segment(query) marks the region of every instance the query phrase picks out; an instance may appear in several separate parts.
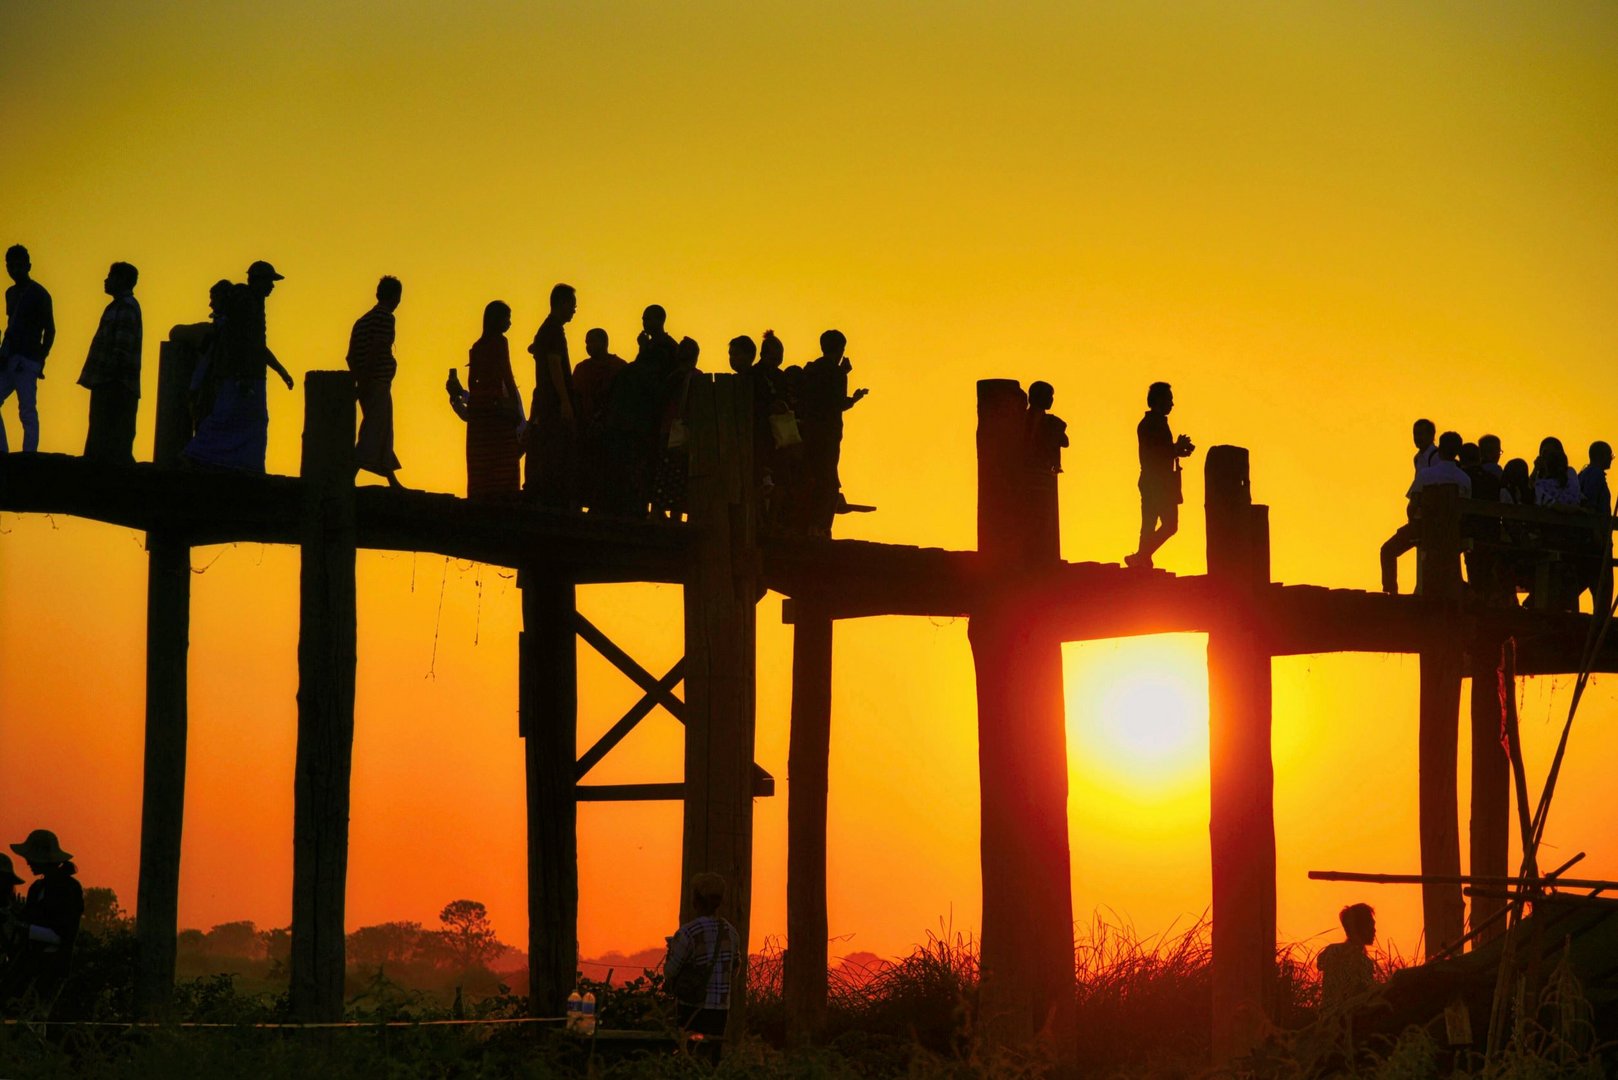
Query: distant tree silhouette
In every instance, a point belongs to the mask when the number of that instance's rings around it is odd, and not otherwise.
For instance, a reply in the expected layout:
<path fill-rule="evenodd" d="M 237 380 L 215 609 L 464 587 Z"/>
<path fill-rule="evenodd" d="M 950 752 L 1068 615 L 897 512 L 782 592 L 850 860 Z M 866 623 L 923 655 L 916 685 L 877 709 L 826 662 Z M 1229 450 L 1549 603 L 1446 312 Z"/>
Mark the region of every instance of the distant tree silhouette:
<path fill-rule="evenodd" d="M 264 944 L 255 923 L 250 920 L 241 920 L 216 925 L 206 933 L 203 951 L 212 956 L 252 959 L 261 959 L 264 955 Z"/>
<path fill-rule="evenodd" d="M 103 939 L 107 939 L 133 931 L 133 918 L 122 909 L 114 890 L 106 887 L 90 887 L 85 889 L 84 896 L 85 907 L 81 922 L 81 933 L 92 934 Z"/>
<path fill-rule="evenodd" d="M 348 963 L 354 966 L 369 969 L 390 965 L 395 967 L 431 957 L 434 952 L 432 935 L 417 921 L 395 921 L 359 928 L 347 936 L 346 947 Z"/>
<path fill-rule="evenodd" d="M 475 900 L 458 899 L 445 906 L 438 916 L 445 927 L 441 932 L 443 943 L 448 954 L 459 968 L 484 967 L 501 952 L 503 947 L 498 941 L 484 904 Z"/>

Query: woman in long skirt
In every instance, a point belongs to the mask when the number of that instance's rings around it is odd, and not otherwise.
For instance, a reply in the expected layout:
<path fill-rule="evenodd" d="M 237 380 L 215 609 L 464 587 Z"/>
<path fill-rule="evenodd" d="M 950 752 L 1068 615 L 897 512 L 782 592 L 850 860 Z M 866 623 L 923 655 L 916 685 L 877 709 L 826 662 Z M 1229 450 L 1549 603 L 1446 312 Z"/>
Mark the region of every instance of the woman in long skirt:
<path fill-rule="evenodd" d="M 468 388 L 462 389 L 453 371 L 448 388 L 452 407 L 467 423 L 467 496 L 471 499 L 517 497 L 520 493 L 520 431 L 524 422 L 522 403 L 513 377 L 506 334 L 511 325 L 511 310 L 503 301 L 493 301 L 485 308 L 483 336 L 470 348 Z"/>

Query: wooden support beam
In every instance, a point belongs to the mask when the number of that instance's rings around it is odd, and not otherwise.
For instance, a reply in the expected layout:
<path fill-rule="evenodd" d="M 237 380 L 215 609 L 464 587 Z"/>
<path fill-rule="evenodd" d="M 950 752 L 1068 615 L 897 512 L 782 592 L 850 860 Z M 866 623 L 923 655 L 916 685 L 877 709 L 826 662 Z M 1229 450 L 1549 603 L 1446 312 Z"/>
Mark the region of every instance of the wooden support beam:
<path fill-rule="evenodd" d="M 575 587 L 570 582 L 532 570 L 521 575 L 523 627 L 519 647 L 519 727 L 523 735 L 527 784 L 527 858 L 530 976 L 529 1004 L 531 1016 L 558 1016 L 577 980 L 577 930 L 578 888 L 575 772 L 577 751 L 577 668 Z"/>
<path fill-rule="evenodd" d="M 827 886 L 827 818 L 833 627 L 833 620 L 801 606 L 794 611 L 791 719 L 788 768 L 789 788 L 788 815 L 787 945 L 782 968 L 788 1042 L 794 1045 L 810 1045 L 822 1031 L 827 1011 L 828 945 Z"/>
<path fill-rule="evenodd" d="M 607 784 L 581 785 L 576 786 L 576 797 L 578 802 L 614 802 L 679 801 L 685 799 L 686 784 L 678 782 L 657 783 Z M 752 793 L 754 798 L 772 797 L 775 793 L 774 778 L 754 776 Z"/>
<path fill-rule="evenodd" d="M 738 375 L 692 375 L 687 400 L 689 440 L 688 518 L 692 535 L 691 560 L 684 594 L 686 675 L 685 791 L 681 894 L 681 922 L 692 917 L 688 883 L 697 872 L 714 872 L 728 883 L 724 913 L 739 932 L 745 950 L 749 937 L 752 877 L 755 717 L 756 603 L 760 595 L 755 493 L 752 472 L 753 405 L 748 382 Z M 745 1029 L 745 974 L 733 984 L 727 1037 L 736 1037 Z"/>
<path fill-rule="evenodd" d="M 1037 1035 L 1049 1037 L 1054 1054 L 1070 1054 L 1075 1002 L 1070 855 L 1068 840 L 1068 766 L 1061 644 L 1050 628 L 1048 601 L 1019 586 L 1054 570 L 1051 537 L 1036 526 L 1055 519 L 1056 507 L 1045 505 L 1055 488 L 1034 487 L 1025 431 L 1026 399 L 1019 385 L 1007 379 L 978 382 L 978 545 L 991 586 L 968 625 L 977 683 L 981 801 L 981 870 L 983 897 L 979 1026 L 987 1038 L 1004 1045 L 1028 1045 Z"/>
<path fill-rule="evenodd" d="M 1460 696 L 1466 638 L 1458 621 L 1436 621 L 1420 652 L 1420 699 L 1418 747 L 1421 873 L 1436 879 L 1461 873 L 1458 795 L 1458 753 Z M 1461 592 L 1459 492 L 1452 484 L 1423 489 L 1419 505 L 1422 598 L 1430 612 L 1455 615 L 1460 611 Z M 1459 886 L 1433 882 L 1423 885 L 1424 942 L 1430 956 L 1464 935 L 1465 905 Z"/>
<path fill-rule="evenodd" d="M 1469 873 L 1474 876 L 1506 877 L 1509 869 L 1510 820 L 1511 810 L 1510 760 L 1504 744 L 1506 695 L 1514 693 L 1514 687 L 1507 685 L 1500 640 L 1476 641 L 1470 655 L 1471 793 Z M 1506 905 L 1499 897 L 1474 895 L 1471 899 L 1469 925 L 1476 934 L 1474 947 L 1487 943 L 1505 932 L 1505 922 L 1495 917 Z"/>
<path fill-rule="evenodd" d="M 672 694 L 672 688 L 665 686 L 580 613 L 574 612 L 574 625 L 576 632 L 602 656 L 633 682 L 658 705 L 662 705 L 678 720 L 684 721 L 685 704 Z"/>
<path fill-rule="evenodd" d="M 640 700 L 611 728 L 601 736 L 577 762 L 575 770 L 575 779 L 581 779 L 630 733 L 663 700 L 672 699 L 672 691 L 683 681 L 685 661 L 682 656 L 662 679 L 657 680 L 655 690 L 644 693 Z"/>
<path fill-rule="evenodd" d="M 1212 871 L 1212 1046 L 1215 1062 L 1226 1062 L 1257 1047 L 1273 1017 L 1275 1004 L 1276 870 L 1273 768 L 1271 750 L 1271 659 L 1255 608 L 1269 581 L 1267 507 L 1251 504 L 1248 451 L 1235 446 L 1215 446 L 1207 453 L 1205 486 L 1208 576 L 1223 588 L 1225 610 L 1208 632 L 1210 751 L 1210 848 Z"/>
<path fill-rule="evenodd" d="M 294 845 L 290 1000 L 293 1016 L 302 1021 L 334 1021 L 341 1017 L 344 1004 L 345 914 L 356 659 L 356 620 L 354 474 L 355 397 L 350 373 L 316 370 L 305 375 L 305 420 L 301 461 L 305 500 L 301 534 L 298 724 L 295 771 Z"/>
<path fill-rule="evenodd" d="M 172 996 L 177 944 L 177 920 L 188 730 L 188 659 L 191 574 L 190 549 L 183 536 L 165 529 L 147 532 L 148 568 L 146 690 L 140 857 L 136 908 L 137 960 L 136 1003 L 138 1014 L 150 1018 L 165 1013 Z M 160 346 L 154 463 L 164 466 L 176 466 L 191 431 L 187 395 L 193 363 L 189 350 L 169 341 Z"/>

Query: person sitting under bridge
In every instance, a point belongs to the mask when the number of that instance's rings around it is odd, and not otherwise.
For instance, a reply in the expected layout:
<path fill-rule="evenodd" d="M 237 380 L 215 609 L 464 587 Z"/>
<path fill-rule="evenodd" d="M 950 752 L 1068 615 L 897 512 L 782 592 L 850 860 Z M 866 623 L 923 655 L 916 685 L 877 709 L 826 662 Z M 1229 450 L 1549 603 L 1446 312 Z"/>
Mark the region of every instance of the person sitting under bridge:
<path fill-rule="evenodd" d="M 1323 1013 L 1339 1012 L 1363 1003 L 1378 987 L 1374 961 L 1367 951 L 1376 938 L 1376 928 L 1373 908 L 1364 902 L 1342 908 L 1339 916 L 1346 940 L 1324 947 L 1316 958 L 1316 966 L 1321 975 L 1321 1009 Z"/>
<path fill-rule="evenodd" d="M 725 878 L 713 873 L 698 873 L 690 882 L 691 902 L 696 916 L 667 939 L 667 955 L 664 967 L 664 986 L 676 1001 L 676 1020 L 682 1032 L 709 1040 L 722 1039 L 728 1021 L 732 991 L 742 971 L 745 958 L 744 945 L 736 928 L 718 914 L 726 893 Z M 718 1059 L 717 1042 L 706 1042 L 705 1049 L 713 1061 Z"/>
<path fill-rule="evenodd" d="M 77 872 L 70 854 L 62 850 L 54 832 L 37 828 L 21 843 L 10 844 L 12 851 L 21 856 L 37 879 L 28 888 L 22 912 L 23 939 L 0 981 L 0 999 L 11 1001 L 20 999 L 47 1014 L 67 975 L 84 908 L 83 889 L 75 877 Z"/>

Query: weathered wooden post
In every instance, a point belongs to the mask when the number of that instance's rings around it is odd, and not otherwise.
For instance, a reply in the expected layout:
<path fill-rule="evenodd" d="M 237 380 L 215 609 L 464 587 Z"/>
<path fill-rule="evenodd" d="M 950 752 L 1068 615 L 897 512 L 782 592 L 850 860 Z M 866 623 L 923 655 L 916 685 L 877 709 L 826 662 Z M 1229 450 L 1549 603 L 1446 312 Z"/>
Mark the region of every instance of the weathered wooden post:
<path fill-rule="evenodd" d="M 1257 616 L 1261 592 L 1269 582 L 1268 507 L 1251 503 L 1249 455 L 1241 446 L 1215 446 L 1207 453 L 1205 497 L 1208 576 L 1219 585 L 1221 617 L 1208 633 L 1210 749 L 1210 842 L 1212 877 L 1212 1044 L 1215 1061 L 1226 1061 L 1255 1047 L 1273 1015 L 1275 994 L 1276 868 L 1273 767 L 1271 752 L 1271 653 Z"/>
<path fill-rule="evenodd" d="M 1453 484 L 1425 487 L 1418 497 L 1423 600 L 1435 611 L 1450 618 L 1434 619 L 1420 654 L 1420 695 L 1418 747 L 1420 856 L 1423 875 L 1455 877 L 1461 874 L 1458 791 L 1458 755 L 1460 696 L 1465 643 L 1458 615 L 1461 591 L 1459 491 Z M 1423 884 L 1424 944 L 1431 957 L 1464 936 L 1465 905 L 1460 884 Z"/>
<path fill-rule="evenodd" d="M 136 1006 L 142 1016 L 158 1015 L 167 1007 L 173 988 L 188 729 L 187 663 L 189 638 L 190 548 L 183 534 L 156 528 L 147 534 L 148 570 L 145 745 L 144 750 L 140 859 L 136 909 L 138 960 Z M 162 343 L 159 360 L 153 463 L 164 468 L 177 465 L 191 431 L 187 394 L 191 369 L 189 351 L 173 342 Z"/>
<path fill-rule="evenodd" d="M 978 384 L 978 548 L 984 564 L 986 598 L 968 621 L 978 697 L 983 910 L 980 1022 L 988 1038 L 1011 1044 L 1027 1042 L 1039 1032 L 1051 1038 L 1061 1054 L 1069 1053 L 1075 1003 L 1071 868 L 1068 835 L 1068 769 L 1061 643 L 1050 630 L 1036 581 L 1058 561 L 1052 531 L 1057 509 L 1039 501 L 1055 497 L 1054 485 L 1033 483 L 1026 431 L 1026 396 L 1014 380 L 981 380 Z"/>
<path fill-rule="evenodd" d="M 692 538 L 691 559 L 684 592 L 686 663 L 684 813 L 681 903 L 682 922 L 691 917 L 689 880 L 704 871 L 720 874 L 727 882 L 726 914 L 747 945 L 750 919 L 754 784 L 756 611 L 760 571 L 756 529 L 756 495 L 752 481 L 753 404 L 746 380 L 736 375 L 698 374 L 691 376 L 688 399 L 689 459 L 688 513 Z M 745 979 L 734 987 L 729 1032 L 734 1038 L 745 1022 Z"/>
<path fill-rule="evenodd" d="M 344 914 L 348 847 L 356 656 L 356 533 L 354 495 L 355 396 L 350 373 L 314 370 L 305 376 L 305 418 L 300 471 L 305 485 L 301 533 L 298 723 L 295 769 L 294 848 L 290 995 L 293 1016 L 306 1021 L 331 1021 L 342 1017 L 345 952 Z"/>
<path fill-rule="evenodd" d="M 530 975 L 529 1005 L 531 1016 L 556 1016 L 576 983 L 578 890 L 575 763 L 577 758 L 577 640 L 574 628 L 575 590 L 573 583 L 530 569 L 524 572 L 521 584 L 523 627 L 519 643 L 519 726 L 524 745 L 527 783 L 528 893 Z"/>
<path fill-rule="evenodd" d="M 1471 794 L 1469 874 L 1500 877 L 1509 876 L 1511 795 L 1510 760 L 1504 746 L 1505 718 L 1505 695 L 1515 692 L 1506 682 L 1501 641 L 1497 638 L 1480 636 L 1471 650 Z M 1474 944 L 1481 945 L 1505 933 L 1504 921 L 1488 922 L 1506 903 L 1502 897 L 1472 896 L 1470 910 L 1470 925 L 1474 928 L 1489 926 L 1478 934 Z"/>
<path fill-rule="evenodd" d="M 794 632 L 789 762 L 787 922 L 788 947 L 784 959 L 783 978 L 788 1041 L 797 1046 L 811 1043 L 823 1027 L 827 1006 L 828 930 L 826 887 L 827 859 L 827 816 L 833 627 L 832 620 L 814 607 L 793 601 L 791 616 Z"/>

